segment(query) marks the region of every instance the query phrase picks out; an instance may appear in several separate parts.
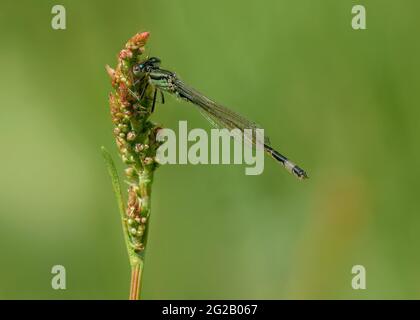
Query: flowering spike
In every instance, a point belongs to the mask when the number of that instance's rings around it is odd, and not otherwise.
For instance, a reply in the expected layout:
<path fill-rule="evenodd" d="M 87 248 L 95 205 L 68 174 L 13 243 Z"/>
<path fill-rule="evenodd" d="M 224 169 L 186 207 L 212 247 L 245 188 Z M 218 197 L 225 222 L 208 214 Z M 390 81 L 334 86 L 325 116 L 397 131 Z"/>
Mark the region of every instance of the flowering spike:
<path fill-rule="evenodd" d="M 152 112 L 151 98 L 151 91 L 146 91 L 140 100 L 139 88 L 145 85 L 146 80 L 142 83 L 135 83 L 132 68 L 135 63 L 139 62 L 149 36 L 149 32 L 143 32 L 135 35 L 128 41 L 123 49 L 118 53 L 118 62 L 115 70 L 107 65 L 105 70 L 111 79 L 114 92 L 109 95 L 109 100 L 111 116 L 114 126 L 113 131 L 116 143 L 122 160 L 127 167 L 125 171 L 129 185 L 127 206 L 122 218 L 126 237 L 126 244 L 132 268 L 137 271 L 143 265 L 145 250 L 147 243 L 147 231 L 150 212 L 150 193 L 154 170 L 159 166 L 154 160 L 160 143 L 149 137 L 153 136 L 158 126 L 148 120 Z M 135 290 L 130 297 L 134 298 L 139 297 Z"/>

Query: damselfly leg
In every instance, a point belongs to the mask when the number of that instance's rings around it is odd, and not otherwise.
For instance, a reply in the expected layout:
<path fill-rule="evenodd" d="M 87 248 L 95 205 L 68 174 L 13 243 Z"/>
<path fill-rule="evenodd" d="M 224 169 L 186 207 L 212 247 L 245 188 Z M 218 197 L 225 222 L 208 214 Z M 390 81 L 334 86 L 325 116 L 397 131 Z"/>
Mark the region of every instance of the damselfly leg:
<path fill-rule="evenodd" d="M 154 112 L 156 100 L 157 92 L 157 90 L 159 89 L 155 88 L 153 98 L 153 100 L 151 112 L 152 113 Z"/>

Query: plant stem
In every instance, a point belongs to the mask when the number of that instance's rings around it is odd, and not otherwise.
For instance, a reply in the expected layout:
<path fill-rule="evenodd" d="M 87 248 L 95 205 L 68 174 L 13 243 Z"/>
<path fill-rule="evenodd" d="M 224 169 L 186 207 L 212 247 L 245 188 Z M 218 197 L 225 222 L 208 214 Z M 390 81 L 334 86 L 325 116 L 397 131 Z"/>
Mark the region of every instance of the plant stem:
<path fill-rule="evenodd" d="M 139 260 L 138 261 L 138 262 L 131 266 L 131 278 L 130 293 L 129 300 L 139 300 L 140 298 L 141 289 L 142 277 L 143 265 L 144 265 L 143 261 Z"/>

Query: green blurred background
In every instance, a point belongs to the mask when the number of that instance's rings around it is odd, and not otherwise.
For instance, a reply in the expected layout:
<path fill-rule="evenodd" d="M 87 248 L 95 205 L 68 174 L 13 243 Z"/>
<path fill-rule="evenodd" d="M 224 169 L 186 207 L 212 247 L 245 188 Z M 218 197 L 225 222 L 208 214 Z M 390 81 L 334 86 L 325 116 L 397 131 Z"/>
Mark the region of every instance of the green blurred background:
<path fill-rule="evenodd" d="M 420 86 L 419 1 L 282 0 L 262 1 L 189 0 L 169 1 L 2 1 L 0 16 L 0 104 L 0 169 L 0 299 L 127 299 L 129 286 L 129 268 L 116 203 L 100 150 L 101 144 L 111 150 L 122 171 L 114 143 L 107 98 L 111 88 L 104 64 L 116 65 L 116 55 L 128 38 L 138 31 L 151 31 L 148 53 L 162 58 L 164 67 L 175 71 L 188 83 L 220 102 L 262 124 L 276 147 L 307 170 L 311 179 L 301 184 L 267 157 L 262 176 L 245 176 L 243 166 L 163 166 L 157 171 L 153 191 L 153 210 L 143 289 L 144 299 L 173 298 L 182 299 L 215 298 L 256 299 L 321 298 L 420 298 L 420 238 L 419 189 Z M 158 107 L 152 119 L 175 130 L 179 120 L 189 120 L 189 128 L 210 126 L 192 106 L 168 97 L 166 104 Z M 354 31 L 351 27 L 351 7 L 362 3 L 367 9 L 367 31 Z M 67 291 L 51 289 L 51 267 L 58 264 L 65 265 L 67 272 Z M 67 10 L 67 29 L 63 31 L 51 29 L 51 7 L 61 3 Z M 367 289 L 355 291 L 351 286 L 351 267 L 358 264 L 365 266 L 367 273 Z"/>

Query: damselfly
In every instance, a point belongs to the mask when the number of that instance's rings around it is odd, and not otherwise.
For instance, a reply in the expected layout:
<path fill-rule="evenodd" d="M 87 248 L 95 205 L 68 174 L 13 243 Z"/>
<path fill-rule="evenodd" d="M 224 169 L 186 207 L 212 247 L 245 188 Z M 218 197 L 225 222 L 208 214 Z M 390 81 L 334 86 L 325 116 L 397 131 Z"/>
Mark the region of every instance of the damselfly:
<path fill-rule="evenodd" d="M 152 113 L 156 102 L 156 99 L 158 90 L 164 103 L 164 97 L 163 92 L 168 92 L 197 106 L 207 120 L 217 127 L 222 128 L 226 128 L 230 130 L 237 129 L 244 135 L 244 139 L 255 145 L 262 145 L 267 154 L 279 162 L 291 173 L 299 179 L 304 179 L 308 177 L 305 171 L 293 163 L 284 156 L 271 147 L 268 137 L 264 137 L 264 142 L 257 143 L 255 131 L 261 127 L 253 122 L 215 102 L 189 86 L 179 79 L 175 73 L 160 68 L 161 60 L 155 57 L 151 57 L 144 61 L 133 66 L 133 73 L 136 80 L 135 85 L 144 84 L 142 88 L 138 88 L 139 100 L 143 99 L 147 89 L 152 85 L 153 91 L 153 98 Z"/>

